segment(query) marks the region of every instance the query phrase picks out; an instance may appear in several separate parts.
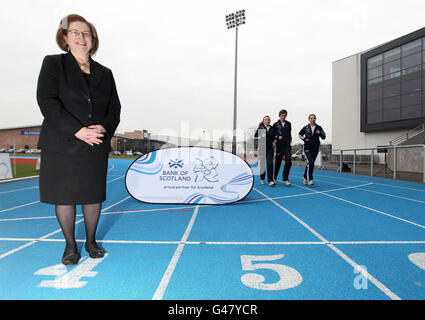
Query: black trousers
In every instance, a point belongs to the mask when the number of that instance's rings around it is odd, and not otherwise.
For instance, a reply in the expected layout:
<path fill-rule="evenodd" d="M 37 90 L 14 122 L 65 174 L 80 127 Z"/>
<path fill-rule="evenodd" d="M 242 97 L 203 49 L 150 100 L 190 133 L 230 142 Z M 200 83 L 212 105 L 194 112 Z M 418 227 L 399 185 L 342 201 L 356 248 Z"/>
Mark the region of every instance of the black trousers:
<path fill-rule="evenodd" d="M 304 179 L 309 180 L 307 181 L 313 180 L 313 176 L 314 164 L 317 157 L 319 151 L 319 147 L 309 147 L 305 148 L 304 146 L 304 154 L 306 158 L 306 166 L 304 174 Z"/>
<path fill-rule="evenodd" d="M 282 162 L 283 157 L 285 156 L 285 163 L 283 171 L 283 181 L 287 181 L 289 177 L 290 169 L 292 165 L 291 154 L 291 149 L 290 145 L 279 148 L 279 149 L 276 154 L 275 165 L 275 170 L 274 177 L 276 181 Z"/>
<path fill-rule="evenodd" d="M 274 179 L 273 174 L 273 169 L 274 151 L 275 150 L 271 149 L 270 150 L 266 150 L 266 154 L 261 154 L 259 155 L 260 169 L 260 178 L 261 180 L 265 180 L 266 173 L 267 171 L 267 176 L 268 182 L 270 182 Z"/>

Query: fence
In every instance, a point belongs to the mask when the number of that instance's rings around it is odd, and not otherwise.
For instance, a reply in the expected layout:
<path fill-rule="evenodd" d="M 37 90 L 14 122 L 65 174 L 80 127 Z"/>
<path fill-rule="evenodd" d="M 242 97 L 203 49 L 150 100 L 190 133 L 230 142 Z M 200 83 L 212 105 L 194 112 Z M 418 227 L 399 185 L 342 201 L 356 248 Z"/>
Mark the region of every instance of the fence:
<path fill-rule="evenodd" d="M 333 149 L 331 162 L 335 162 L 339 163 L 338 168 L 339 172 L 350 171 L 354 174 L 366 174 L 372 176 L 384 175 L 387 177 L 389 173 L 395 179 L 414 181 L 425 183 L 425 145 L 421 144 L 417 145 L 381 146 L 370 148 L 342 149 Z M 379 154 L 383 155 L 383 163 Z M 365 173 L 365 166 L 369 172 Z M 347 165 L 351 163 L 351 168 Z"/>

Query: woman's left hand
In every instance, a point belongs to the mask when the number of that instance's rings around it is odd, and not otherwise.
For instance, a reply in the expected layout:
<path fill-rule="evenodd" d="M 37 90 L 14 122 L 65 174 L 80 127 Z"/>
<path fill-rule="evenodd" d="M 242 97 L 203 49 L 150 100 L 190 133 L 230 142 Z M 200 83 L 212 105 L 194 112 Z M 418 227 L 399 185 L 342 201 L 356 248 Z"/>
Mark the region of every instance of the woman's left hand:
<path fill-rule="evenodd" d="M 102 125 L 98 124 L 96 125 L 92 125 L 87 128 L 92 129 L 96 129 L 98 133 L 106 133 L 106 130 Z"/>

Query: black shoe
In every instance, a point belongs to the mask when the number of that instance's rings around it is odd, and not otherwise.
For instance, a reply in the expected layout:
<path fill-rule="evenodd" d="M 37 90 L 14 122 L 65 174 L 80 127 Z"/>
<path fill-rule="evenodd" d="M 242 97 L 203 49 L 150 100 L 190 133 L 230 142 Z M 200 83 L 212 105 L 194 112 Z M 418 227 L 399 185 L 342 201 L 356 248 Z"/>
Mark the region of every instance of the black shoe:
<path fill-rule="evenodd" d="M 77 264 L 78 264 L 79 261 L 81 257 L 80 256 L 78 253 L 79 252 L 72 251 L 66 248 L 63 255 L 62 260 L 62 264 L 64 264 L 66 266 L 71 266 Z"/>
<path fill-rule="evenodd" d="M 95 244 L 91 245 L 88 247 L 86 243 L 85 248 L 87 252 L 88 252 L 90 257 L 93 258 L 100 258 L 104 257 L 105 252 L 99 247 Z"/>

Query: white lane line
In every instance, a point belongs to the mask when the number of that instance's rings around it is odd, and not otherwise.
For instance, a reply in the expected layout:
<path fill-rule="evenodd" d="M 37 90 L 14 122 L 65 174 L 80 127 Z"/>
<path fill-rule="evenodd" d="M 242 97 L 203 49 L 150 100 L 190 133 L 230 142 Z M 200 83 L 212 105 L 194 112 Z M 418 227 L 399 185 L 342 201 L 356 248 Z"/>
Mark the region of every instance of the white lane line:
<path fill-rule="evenodd" d="M 16 189 L 5 191 L 0 192 L 0 195 L 21 191 L 33 189 L 37 189 L 40 187 L 38 186 L 34 186 L 32 187 L 28 187 L 24 188 Z"/>
<path fill-rule="evenodd" d="M 320 234 L 302 220 L 293 214 L 292 212 L 285 208 L 277 202 L 269 197 L 265 194 L 255 188 L 252 188 L 267 198 L 302 225 L 328 246 L 331 249 L 345 261 L 351 265 L 355 270 L 357 270 L 365 277 L 370 281 L 380 290 L 386 295 L 393 300 L 400 300 L 402 299 L 398 296 L 382 283 L 369 273 L 358 265 L 357 263 L 332 244 Z"/>
<path fill-rule="evenodd" d="M 134 210 L 114 211 L 106 212 L 102 212 L 101 215 L 126 214 L 137 214 L 141 213 L 144 214 L 152 212 L 157 212 L 164 211 L 188 209 L 195 208 L 195 206 L 188 206 L 186 207 L 182 207 L 164 208 L 156 209 Z M 17 221 L 37 220 L 42 219 L 56 219 L 56 216 L 43 216 L 41 217 L 34 217 L 14 218 L 10 218 L 0 219 L 0 222 Z M 79 217 L 84 215 L 83 214 L 78 214 L 75 216 Z"/>
<path fill-rule="evenodd" d="M 123 213 L 142 213 L 157 212 L 161 211 L 178 210 L 195 208 L 197 206 L 183 206 L 181 207 L 172 207 L 153 209 L 133 210 L 112 211 L 102 213 L 102 215 L 120 214 Z"/>
<path fill-rule="evenodd" d="M 32 205 L 40 202 L 40 200 L 35 201 L 22 204 L 21 205 L 10 208 L 5 209 L 1 210 L 0 209 L 0 213 L 1 213 L 17 209 Z M 108 183 L 109 183 L 122 178 L 123 177 L 125 177 L 125 175 L 123 175 L 113 179 L 111 180 L 105 182 Z"/>
<path fill-rule="evenodd" d="M 1 210 L 0 209 L 0 213 L 6 212 L 9 211 L 20 208 L 31 205 L 41 202 L 39 201 L 36 201 L 28 203 L 13 207 Z"/>
<path fill-rule="evenodd" d="M 329 197 L 348 203 L 368 210 L 376 213 L 381 214 L 400 221 L 425 229 L 425 226 L 406 219 L 401 218 L 397 216 L 375 209 L 366 206 L 352 201 L 348 200 L 329 194 L 319 191 L 314 190 L 316 193 L 325 195 L 325 196 Z M 299 188 L 310 190 L 309 189 L 309 188 L 297 185 L 292 185 Z"/>
<path fill-rule="evenodd" d="M 410 201 L 421 203 L 425 204 L 425 201 L 405 197 L 378 191 L 361 188 L 360 186 L 355 189 L 357 189 L 369 192 L 383 195 L 397 198 Z M 332 184 L 342 186 L 346 186 L 346 185 L 329 181 L 330 180 L 322 179 L 321 177 L 320 181 L 323 181 Z M 374 183 L 370 183 L 371 185 Z"/>
<path fill-rule="evenodd" d="M 23 245 L 9 251 L 5 253 L 0 255 L 0 259 L 2 259 L 17 252 L 30 246 L 38 242 L 39 240 L 34 240 L 32 241 L 27 243 Z M 42 240 L 55 234 L 61 231 L 61 229 L 57 230 L 56 230 L 48 234 L 47 234 L 40 238 L 41 241 Z"/>
<path fill-rule="evenodd" d="M 13 207 L 5 209 L 0 210 L 0 214 L 1 213 L 9 211 L 20 208 L 31 205 L 41 202 L 39 201 L 40 200 L 28 203 Z M 125 176 L 126 175 L 122 175 L 118 177 L 107 181 L 106 183 L 109 183 L 117 180 Z"/>
<path fill-rule="evenodd" d="M 17 218 L 12 218 L 0 219 L 0 222 L 19 221 L 38 220 L 47 219 L 56 219 L 56 216 L 45 216 L 43 217 L 35 217 Z M 79 216 L 78 214 L 77 216 Z"/>
<path fill-rule="evenodd" d="M 199 210 L 199 204 L 195 209 L 190 221 L 180 242 L 164 274 L 162 279 L 153 296 L 152 300 L 162 300 L 163 296 L 171 278 L 180 257 L 183 249 L 188 238 L 196 218 Z"/>
<path fill-rule="evenodd" d="M 62 231 L 60 228 L 50 233 L 43 236 L 36 240 L 32 240 L 32 241 L 21 246 L 11 250 L 5 253 L 0 255 L 0 259 L 2 259 L 25 248 L 30 246 L 53 235 Z M 110 209 L 110 208 L 115 206 L 130 198 L 130 196 L 127 197 L 103 209 L 102 211 Z M 81 223 L 84 219 L 84 218 L 75 222 L 75 224 Z"/>
<path fill-rule="evenodd" d="M 182 207 L 165 208 L 155 209 L 133 210 L 127 210 L 112 212 L 103 212 L 102 215 L 108 215 L 126 213 L 126 214 L 131 213 L 140 213 L 157 212 L 171 210 L 186 209 L 193 208 L 196 206 L 186 206 Z M 18 221 L 22 220 L 23 221 L 28 220 L 47 219 L 56 218 L 56 216 L 47 216 L 45 217 L 34 217 L 16 218 L 0 219 L 0 222 L 13 221 Z M 283 196 L 273 197 L 270 199 L 280 199 L 305 196 L 314 195 L 318 193 L 315 191 L 310 191 L 312 192 L 299 194 Z M 344 187 L 321 191 L 322 192 L 331 192 L 361 187 L 362 186 L 367 186 L 373 183 L 367 183 L 361 185 Z M 268 201 L 268 199 L 255 199 L 251 200 L 247 200 L 240 202 L 234 203 L 234 205 L 247 203 L 254 202 L 261 202 Z M 212 205 L 206 205 L 202 207 L 207 207 Z M 76 216 L 81 216 L 80 214 Z"/>
<path fill-rule="evenodd" d="M 329 175 L 317 174 L 315 174 L 315 176 L 341 180 L 346 180 L 358 182 L 364 182 L 364 180 L 349 178 L 351 177 L 337 177 Z M 397 188 L 410 190 L 422 192 L 425 192 L 425 190 L 423 189 L 419 189 L 408 187 L 400 186 L 389 184 L 374 182 L 374 184 L 378 185 L 382 185 L 384 186 Z M 366 177 L 368 176 L 363 176 Z"/>
<path fill-rule="evenodd" d="M 107 181 L 106 183 L 109 183 L 117 180 L 121 178 L 125 177 L 125 175 L 122 175 L 118 177 Z"/>
<path fill-rule="evenodd" d="M 317 194 L 313 191 L 310 192 L 292 195 L 283 196 L 271 197 L 271 199 L 280 199 L 296 197 L 307 196 Z M 362 186 L 366 186 L 371 184 L 373 183 L 366 183 L 361 185 L 353 186 L 346 186 L 341 188 L 337 188 L 321 191 L 324 192 L 331 192 L 349 189 L 357 188 Z M 268 199 L 255 199 L 251 200 L 246 200 L 234 203 L 237 204 L 241 204 L 253 202 L 268 201 Z"/>
<path fill-rule="evenodd" d="M 330 242 L 316 241 L 280 242 L 246 242 L 242 241 L 226 242 L 202 241 L 188 241 L 184 242 L 180 241 L 162 241 L 140 240 L 95 240 L 100 243 L 121 244 L 174 244 L 197 245 L 324 245 L 328 244 L 341 245 L 369 245 L 373 244 L 382 245 L 407 244 L 425 244 L 425 241 L 399 241 L 401 240 L 393 241 L 328 241 Z M 0 241 L 5 241 L 28 242 L 34 241 L 39 242 L 65 242 L 65 239 L 41 238 L 12 238 L 8 237 L 6 238 L 0 238 Z M 85 242 L 85 239 L 76 239 L 76 242 Z"/>

